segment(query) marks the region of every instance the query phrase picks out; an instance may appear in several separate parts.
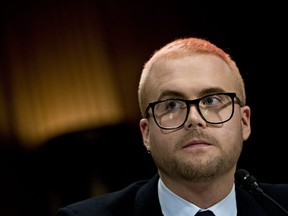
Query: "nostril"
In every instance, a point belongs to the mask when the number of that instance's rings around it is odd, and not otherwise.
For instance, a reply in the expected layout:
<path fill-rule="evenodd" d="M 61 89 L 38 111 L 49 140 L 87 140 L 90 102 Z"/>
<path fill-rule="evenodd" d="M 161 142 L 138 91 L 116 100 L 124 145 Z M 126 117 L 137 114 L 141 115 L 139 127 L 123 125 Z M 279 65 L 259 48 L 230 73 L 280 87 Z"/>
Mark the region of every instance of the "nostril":
<path fill-rule="evenodd" d="M 201 124 L 194 125 L 190 123 L 187 127 L 188 128 L 198 129 L 198 127 L 201 127 Z"/>

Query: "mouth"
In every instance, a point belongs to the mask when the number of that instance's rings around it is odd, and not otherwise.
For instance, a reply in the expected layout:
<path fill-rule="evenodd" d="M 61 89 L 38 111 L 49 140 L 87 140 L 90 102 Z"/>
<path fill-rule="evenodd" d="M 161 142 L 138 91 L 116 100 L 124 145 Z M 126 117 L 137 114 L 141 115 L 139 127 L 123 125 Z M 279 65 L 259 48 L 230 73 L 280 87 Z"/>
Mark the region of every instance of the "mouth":
<path fill-rule="evenodd" d="M 192 148 L 199 148 L 208 147 L 212 145 L 206 141 L 200 140 L 196 140 L 198 141 L 193 141 L 189 143 L 184 146 L 183 145 L 183 149 Z"/>

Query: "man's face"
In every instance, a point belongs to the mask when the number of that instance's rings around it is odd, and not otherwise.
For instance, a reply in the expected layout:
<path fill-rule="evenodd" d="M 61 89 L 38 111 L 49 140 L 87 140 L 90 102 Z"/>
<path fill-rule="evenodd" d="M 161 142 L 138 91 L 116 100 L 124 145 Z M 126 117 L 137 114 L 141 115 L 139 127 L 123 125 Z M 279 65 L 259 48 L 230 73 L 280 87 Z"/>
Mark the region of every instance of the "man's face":
<path fill-rule="evenodd" d="M 191 105 L 189 115 L 187 120 L 183 127 L 175 130 L 163 130 L 157 126 L 152 116 L 147 119 L 140 120 L 140 126 L 145 146 L 150 149 L 152 157 L 162 176 L 169 176 L 176 179 L 183 179 L 196 182 L 210 179 L 222 175 L 235 167 L 242 149 L 243 140 L 246 140 L 250 134 L 250 109 L 246 106 L 242 108 L 235 102 L 235 110 L 232 119 L 222 124 L 213 125 L 206 122 L 199 114 L 195 107 Z M 187 57 L 161 62 L 155 67 L 151 73 L 151 79 L 150 102 L 169 98 L 194 99 L 213 93 L 226 92 L 235 92 L 237 95 L 236 81 L 232 73 L 226 63 L 218 57 L 211 55 L 195 55 Z M 199 125 L 195 130 L 195 125 Z"/>

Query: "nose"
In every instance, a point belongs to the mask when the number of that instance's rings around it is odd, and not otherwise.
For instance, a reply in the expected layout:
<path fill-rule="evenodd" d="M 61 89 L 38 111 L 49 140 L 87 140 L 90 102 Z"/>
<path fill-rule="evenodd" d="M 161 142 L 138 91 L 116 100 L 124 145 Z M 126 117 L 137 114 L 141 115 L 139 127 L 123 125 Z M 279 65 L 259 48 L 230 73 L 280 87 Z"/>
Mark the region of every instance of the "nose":
<path fill-rule="evenodd" d="M 195 105 L 191 105 L 193 106 L 190 106 L 189 115 L 188 113 L 187 119 L 185 123 L 185 128 L 188 129 L 201 127 L 202 128 L 206 127 L 206 121 L 202 118 Z"/>

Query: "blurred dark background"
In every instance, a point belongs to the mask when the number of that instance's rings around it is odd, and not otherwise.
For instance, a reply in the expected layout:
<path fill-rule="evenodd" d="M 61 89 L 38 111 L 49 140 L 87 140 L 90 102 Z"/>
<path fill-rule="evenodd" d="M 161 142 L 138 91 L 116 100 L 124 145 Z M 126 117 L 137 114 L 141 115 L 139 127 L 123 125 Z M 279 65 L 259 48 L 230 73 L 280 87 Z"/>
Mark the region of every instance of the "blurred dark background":
<path fill-rule="evenodd" d="M 267 181 L 275 183 L 288 183 L 286 172 L 288 159 L 286 155 L 286 102 L 286 42 L 287 12 L 284 5 L 276 1 L 252 5 L 241 1 L 226 4 L 214 1 L 144 1 L 140 2 L 130 1 L 91 0 L 57 1 L 15 0 L 1 2 L 0 45 L 0 177 L 0 215 L 7 216 L 29 215 L 54 216 L 58 207 L 92 196 L 119 189 L 136 180 L 152 177 L 156 170 L 149 156 L 143 147 L 138 124 L 140 117 L 137 98 L 137 87 L 142 67 L 154 51 L 170 41 L 180 37 L 194 36 L 206 38 L 228 52 L 236 60 L 246 82 L 247 102 L 252 108 L 252 135 L 245 144 L 239 166 L 246 169 L 260 181 Z"/>

